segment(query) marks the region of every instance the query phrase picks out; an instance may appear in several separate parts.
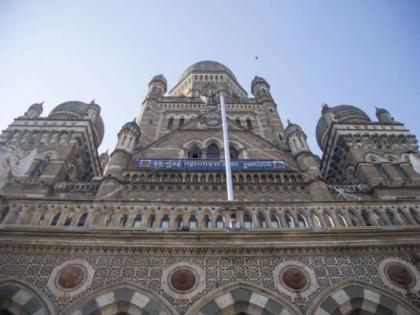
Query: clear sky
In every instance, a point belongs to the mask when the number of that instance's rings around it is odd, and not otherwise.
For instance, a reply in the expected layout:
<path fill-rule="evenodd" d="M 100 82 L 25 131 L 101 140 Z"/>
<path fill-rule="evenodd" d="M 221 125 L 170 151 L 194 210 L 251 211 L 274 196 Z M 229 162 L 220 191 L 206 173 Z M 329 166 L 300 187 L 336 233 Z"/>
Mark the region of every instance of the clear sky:
<path fill-rule="evenodd" d="M 219 61 L 229 67 L 249 93 L 251 79 L 256 75 L 265 77 L 270 84 L 281 117 L 284 123 L 289 119 L 303 127 L 308 136 L 311 147 L 316 153 L 320 153 L 315 138 L 315 126 L 319 117 L 322 102 L 330 105 L 349 104 L 359 106 L 375 119 L 374 106 L 384 106 L 398 120 L 404 122 L 413 133 L 420 137 L 420 1 L 416 0 L 368 0 L 232 1 L 189 1 L 185 0 L 171 1 L 103 1 L 48 1 L 40 0 L 28 1 L 0 0 L 0 128 L 4 129 L 32 103 L 44 101 L 44 115 L 61 102 L 76 100 L 90 102 L 93 98 L 102 108 L 102 116 L 105 122 L 105 139 L 99 151 L 114 148 L 117 133 L 122 124 L 137 116 L 151 76 L 162 73 L 167 77 L 169 88 L 174 85 L 185 68 L 198 61 L 207 59 Z"/>

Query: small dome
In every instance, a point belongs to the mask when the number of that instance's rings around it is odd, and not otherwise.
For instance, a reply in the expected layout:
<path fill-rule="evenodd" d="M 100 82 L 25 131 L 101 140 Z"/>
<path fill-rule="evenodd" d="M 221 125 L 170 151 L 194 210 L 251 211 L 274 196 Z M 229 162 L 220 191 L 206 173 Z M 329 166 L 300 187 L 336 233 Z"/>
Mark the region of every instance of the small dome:
<path fill-rule="evenodd" d="M 48 117 L 55 119 L 67 120 L 78 119 L 90 119 L 90 117 L 92 110 L 97 113 L 96 117 L 92 123 L 94 128 L 95 140 L 98 147 L 101 143 L 103 139 L 104 135 L 104 124 L 100 114 L 101 107 L 93 102 L 93 101 L 89 104 L 78 101 L 70 101 L 61 104 L 55 107 L 50 113 Z"/>
<path fill-rule="evenodd" d="M 123 125 L 120 131 L 120 132 L 125 131 L 130 131 L 138 135 L 140 134 L 140 129 L 134 118 L 134 120 L 129 122 L 128 122 Z"/>
<path fill-rule="evenodd" d="M 305 134 L 300 126 L 296 124 L 290 122 L 290 120 L 288 120 L 288 125 L 285 130 L 285 134 L 286 138 L 290 137 L 293 133 L 298 132 L 299 132 L 305 135 Z"/>
<path fill-rule="evenodd" d="M 325 116 L 332 114 L 334 122 L 341 123 L 357 124 L 360 123 L 368 123 L 371 121 L 367 114 L 363 111 L 355 106 L 349 105 L 340 105 L 333 107 L 329 107 L 328 105 L 324 105 L 322 111 L 322 115 L 317 124 L 316 131 L 316 136 L 318 144 L 323 151 L 325 147 L 329 130 L 332 124 L 332 120 Z"/>

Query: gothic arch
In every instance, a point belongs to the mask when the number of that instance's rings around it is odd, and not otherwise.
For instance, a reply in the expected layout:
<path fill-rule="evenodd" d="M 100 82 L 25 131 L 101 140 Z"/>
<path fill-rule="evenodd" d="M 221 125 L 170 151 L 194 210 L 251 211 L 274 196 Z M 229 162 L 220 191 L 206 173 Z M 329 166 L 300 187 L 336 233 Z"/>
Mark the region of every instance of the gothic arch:
<path fill-rule="evenodd" d="M 134 314 L 153 315 L 157 314 L 162 315 L 178 315 L 178 312 L 163 298 L 156 293 L 131 282 L 125 281 L 95 291 L 76 302 L 60 314 L 63 315 L 70 315 L 75 314 L 86 315 L 93 314 L 108 315 L 126 312 L 127 313 L 133 312 Z"/>
<path fill-rule="evenodd" d="M 268 290 L 247 282 L 239 281 L 227 285 L 211 292 L 201 298 L 196 302 L 192 306 L 184 315 L 214 315 L 218 314 L 231 315 L 237 314 L 243 312 L 246 314 L 289 315 L 299 315 L 301 312 L 282 298 Z"/>
<path fill-rule="evenodd" d="M 360 281 L 351 280 L 347 280 L 327 289 L 316 298 L 310 307 L 307 313 L 309 315 L 318 315 L 341 314 L 345 315 L 352 314 L 353 311 L 358 311 L 362 314 L 371 315 L 382 315 L 395 314 L 414 315 L 420 313 L 416 308 L 399 297 L 374 286 Z"/>
<path fill-rule="evenodd" d="M 56 314 L 54 307 L 46 295 L 40 290 L 23 280 L 17 279 L 6 279 L 0 281 L 0 314 L 3 310 L 9 312 L 14 315 L 21 314 L 38 314 L 52 315 Z"/>

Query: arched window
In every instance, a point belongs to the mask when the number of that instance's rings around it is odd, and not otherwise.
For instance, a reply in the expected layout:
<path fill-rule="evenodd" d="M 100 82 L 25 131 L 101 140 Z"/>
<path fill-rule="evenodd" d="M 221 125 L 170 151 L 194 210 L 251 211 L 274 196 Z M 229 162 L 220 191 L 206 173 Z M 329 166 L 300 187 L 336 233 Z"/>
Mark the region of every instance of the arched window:
<path fill-rule="evenodd" d="M 236 118 L 236 122 L 238 126 L 242 126 L 241 123 L 241 122 L 240 118 Z"/>
<path fill-rule="evenodd" d="M 220 157 L 220 152 L 219 148 L 216 144 L 212 143 L 207 148 L 207 158 L 212 159 L 219 159 Z"/>
<path fill-rule="evenodd" d="M 267 227 L 266 221 L 264 215 L 261 213 L 259 213 L 257 217 L 258 225 L 258 227 L 265 228 Z"/>
<path fill-rule="evenodd" d="M 189 220 L 189 228 L 192 229 L 196 229 L 198 226 L 198 222 L 195 216 L 196 215 L 192 215 Z"/>
<path fill-rule="evenodd" d="M 168 120 L 167 129 L 172 129 L 173 127 L 174 118 L 172 117 L 171 116 Z"/>
<path fill-rule="evenodd" d="M 350 219 L 353 226 L 357 226 L 359 225 L 359 221 L 355 213 L 351 210 L 349 212 Z"/>
<path fill-rule="evenodd" d="M 66 226 L 70 226 L 72 222 L 73 217 L 73 213 L 69 213 L 65 221 L 64 225 Z"/>
<path fill-rule="evenodd" d="M 201 150 L 196 146 L 195 146 L 191 148 L 188 153 L 188 158 L 193 159 L 197 159 L 201 158 Z"/>
<path fill-rule="evenodd" d="M 337 214 L 337 218 L 338 220 L 340 225 L 346 227 L 348 226 L 347 219 L 346 221 L 345 217 L 340 213 Z"/>
<path fill-rule="evenodd" d="M 276 214 L 272 213 L 274 214 L 271 214 L 271 227 L 274 228 L 279 228 L 280 226 L 279 220 Z"/>
<path fill-rule="evenodd" d="M 237 219 L 235 214 L 232 214 L 230 218 L 230 228 L 234 229 L 239 228 L 239 223 L 238 219 Z"/>
<path fill-rule="evenodd" d="M 53 224 L 53 226 L 58 224 L 59 219 L 61 214 L 61 212 L 58 212 L 54 217 L 51 223 L 52 226 Z"/>
<path fill-rule="evenodd" d="M 142 219 L 140 214 L 137 214 L 133 222 L 133 227 L 137 228 L 141 227 L 142 223 Z"/>
<path fill-rule="evenodd" d="M 127 215 L 123 215 L 120 220 L 119 225 L 121 227 L 125 227 L 127 224 L 128 219 Z"/>
<path fill-rule="evenodd" d="M 299 214 L 297 218 L 298 220 L 298 224 L 300 228 L 307 228 L 307 223 L 304 217 L 300 214 Z"/>
<path fill-rule="evenodd" d="M 253 226 L 251 217 L 250 216 L 248 212 L 245 212 L 243 220 L 244 220 L 244 228 L 247 229 L 252 229 Z"/>
<path fill-rule="evenodd" d="M 38 224 L 44 224 L 46 221 L 46 211 L 44 211 L 40 217 L 38 222 L 40 223 Z"/>
<path fill-rule="evenodd" d="M 239 159 L 239 152 L 232 146 L 230 146 L 230 158 L 234 160 L 235 159 Z"/>
<path fill-rule="evenodd" d="M 313 213 L 312 214 L 311 216 L 314 227 L 318 227 L 319 228 L 321 227 L 321 223 L 319 218 L 317 214 Z"/>
<path fill-rule="evenodd" d="M 169 217 L 167 214 L 163 216 L 161 220 L 161 228 L 164 229 L 168 229 L 170 225 L 170 222 Z"/>
<path fill-rule="evenodd" d="M 149 219 L 149 227 L 151 228 L 155 228 L 156 226 L 156 219 L 154 214 L 152 214 Z"/>
<path fill-rule="evenodd" d="M 416 211 L 412 208 L 410 208 L 410 213 L 416 223 L 416 224 L 420 224 L 420 220 L 418 215 Z"/>
<path fill-rule="evenodd" d="M 209 215 L 205 215 L 204 220 L 204 224 L 206 228 L 211 228 L 211 223 L 212 223 L 210 218 Z"/>
<path fill-rule="evenodd" d="M 399 225 L 397 221 L 393 212 L 389 209 L 388 210 L 387 208 L 386 213 L 391 224 L 392 225 Z"/>
<path fill-rule="evenodd" d="M 248 130 L 252 130 L 253 128 L 251 120 L 248 118 L 246 120 L 247 128 Z"/>
<path fill-rule="evenodd" d="M 404 212 L 400 209 L 398 209 L 398 212 L 400 217 L 404 224 L 410 225 L 411 223 L 410 221 Z"/>
<path fill-rule="evenodd" d="M 361 215 L 365 225 L 367 226 L 371 226 L 372 224 L 370 220 L 369 216 L 366 211 L 366 210 L 363 209 L 361 212 Z"/>
<path fill-rule="evenodd" d="M 216 228 L 224 228 L 225 226 L 223 217 L 220 214 L 218 217 L 217 215 L 216 222 Z"/>
<path fill-rule="evenodd" d="M 183 226 L 183 219 L 181 215 L 178 215 L 176 219 L 176 225 L 177 229 L 181 229 Z"/>
<path fill-rule="evenodd" d="M 184 125 L 185 120 L 184 119 L 182 116 L 179 120 L 179 128 L 182 128 Z"/>
<path fill-rule="evenodd" d="M 294 222 L 292 218 L 289 214 L 286 214 L 285 217 L 286 222 L 288 227 L 290 228 L 294 228 L 295 226 L 294 227 Z"/>
<path fill-rule="evenodd" d="M 385 225 L 385 223 L 381 215 L 378 211 L 379 210 L 375 210 L 373 213 L 374 218 L 377 224 L 380 225 Z"/>
<path fill-rule="evenodd" d="M 87 213 L 84 213 L 79 219 L 79 220 L 77 225 L 80 226 L 85 226 L 87 217 Z"/>
<path fill-rule="evenodd" d="M 324 218 L 326 223 L 328 227 L 335 227 L 334 221 L 333 220 L 329 213 L 324 213 Z"/>

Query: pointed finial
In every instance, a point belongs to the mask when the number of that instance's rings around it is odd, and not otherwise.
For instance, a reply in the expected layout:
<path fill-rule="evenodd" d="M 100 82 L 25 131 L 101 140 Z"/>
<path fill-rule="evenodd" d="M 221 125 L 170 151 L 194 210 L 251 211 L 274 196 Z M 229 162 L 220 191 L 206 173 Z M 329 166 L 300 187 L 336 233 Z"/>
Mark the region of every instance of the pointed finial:
<path fill-rule="evenodd" d="M 95 104 L 95 99 L 91 99 L 93 100 L 89 103 L 93 105 Z"/>
<path fill-rule="evenodd" d="M 292 124 L 291 123 L 290 119 L 287 119 L 287 120 L 288 125 Z"/>

